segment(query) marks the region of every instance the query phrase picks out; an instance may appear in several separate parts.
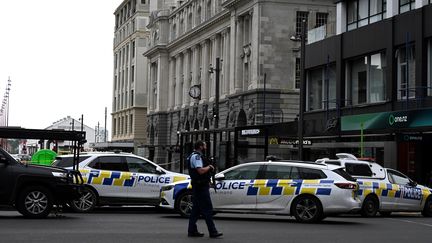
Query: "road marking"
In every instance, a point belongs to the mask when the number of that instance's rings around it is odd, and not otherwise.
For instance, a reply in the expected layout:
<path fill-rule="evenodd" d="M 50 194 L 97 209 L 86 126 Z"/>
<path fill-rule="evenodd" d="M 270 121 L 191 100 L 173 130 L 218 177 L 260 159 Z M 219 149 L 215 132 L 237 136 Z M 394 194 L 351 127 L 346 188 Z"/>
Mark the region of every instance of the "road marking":
<path fill-rule="evenodd" d="M 408 220 L 394 219 L 389 218 L 388 220 L 399 221 L 403 222 L 408 223 L 416 224 L 425 226 L 432 227 L 432 224 L 421 223 L 413 221 Z"/>

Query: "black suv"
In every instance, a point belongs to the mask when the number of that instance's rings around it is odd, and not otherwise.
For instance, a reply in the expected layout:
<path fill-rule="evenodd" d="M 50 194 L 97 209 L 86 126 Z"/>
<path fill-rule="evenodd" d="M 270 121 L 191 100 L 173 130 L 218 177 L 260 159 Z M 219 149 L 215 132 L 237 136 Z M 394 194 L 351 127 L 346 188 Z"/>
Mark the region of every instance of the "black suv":
<path fill-rule="evenodd" d="M 23 164 L 18 162 L 5 151 L 0 148 L 0 205 L 11 206 L 15 207 L 23 216 L 30 218 L 44 218 L 50 213 L 54 205 L 62 205 L 69 201 L 79 197 L 80 185 L 74 183 L 75 172 L 60 168 Z"/>

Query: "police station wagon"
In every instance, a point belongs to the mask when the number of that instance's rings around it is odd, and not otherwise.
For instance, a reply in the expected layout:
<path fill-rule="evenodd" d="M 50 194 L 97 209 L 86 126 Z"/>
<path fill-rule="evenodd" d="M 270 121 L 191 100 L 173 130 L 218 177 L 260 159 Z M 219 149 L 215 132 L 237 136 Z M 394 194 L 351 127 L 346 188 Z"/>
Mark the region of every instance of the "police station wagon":
<path fill-rule="evenodd" d="M 152 205 L 157 206 L 159 203 L 160 188 L 164 185 L 189 178 L 188 175 L 168 171 L 146 159 L 129 153 L 85 153 L 80 155 L 79 169 L 83 177 L 86 186 L 80 199 L 70 203 L 71 208 L 77 212 L 91 212 L 95 206 L 110 205 Z M 57 157 L 53 165 L 67 168 L 71 168 L 73 156 L 67 155 Z"/>
<path fill-rule="evenodd" d="M 354 155 L 340 153 L 342 154 L 337 154 L 338 159 L 333 160 L 326 158 L 317 160 L 318 163 L 325 164 L 339 165 L 344 167 L 347 173 L 356 178 L 359 185 L 359 190 L 358 195 L 362 202 L 361 214 L 366 217 L 374 217 L 378 212 L 383 216 L 388 216 L 393 212 L 421 212 L 426 217 L 432 217 L 432 189 L 418 184 L 402 173 L 396 170 L 388 168 L 384 168 L 379 164 L 371 162 L 358 160 Z"/>
<path fill-rule="evenodd" d="M 292 215 L 300 222 L 314 222 L 322 220 L 327 215 L 352 212 L 360 209 L 360 201 L 357 197 L 357 190 L 358 186 L 354 179 L 339 166 L 325 165 L 319 165 L 314 163 L 296 162 L 269 162 L 255 162 L 238 165 L 216 174 L 216 192 L 211 188 L 211 196 L 215 212 L 238 212 Z M 175 209 L 183 216 L 189 216 L 192 205 L 190 180 L 163 185 L 161 192 L 161 207 Z"/>

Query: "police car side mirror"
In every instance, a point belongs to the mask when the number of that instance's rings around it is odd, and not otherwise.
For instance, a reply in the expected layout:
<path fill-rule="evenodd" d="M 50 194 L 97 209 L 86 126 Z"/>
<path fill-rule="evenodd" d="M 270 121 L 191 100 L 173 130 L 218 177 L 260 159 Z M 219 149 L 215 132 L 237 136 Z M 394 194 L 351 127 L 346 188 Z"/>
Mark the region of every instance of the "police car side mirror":
<path fill-rule="evenodd" d="M 215 175 L 215 179 L 216 181 L 220 181 L 225 179 L 225 177 L 223 173 L 218 173 L 220 174 Z"/>
<path fill-rule="evenodd" d="M 165 174 L 165 172 L 159 167 L 156 168 L 156 173 L 159 175 Z"/>

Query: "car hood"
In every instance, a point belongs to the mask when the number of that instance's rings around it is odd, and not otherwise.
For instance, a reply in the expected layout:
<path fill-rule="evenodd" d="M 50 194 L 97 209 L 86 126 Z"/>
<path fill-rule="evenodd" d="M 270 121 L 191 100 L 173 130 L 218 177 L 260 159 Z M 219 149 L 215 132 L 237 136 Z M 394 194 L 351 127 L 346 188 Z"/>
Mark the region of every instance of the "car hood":
<path fill-rule="evenodd" d="M 61 173 L 67 172 L 67 170 L 62 168 L 57 167 L 45 166 L 31 164 L 27 164 L 29 165 L 25 165 L 29 168 L 34 169 L 41 171 L 52 172 L 63 172 Z"/>

